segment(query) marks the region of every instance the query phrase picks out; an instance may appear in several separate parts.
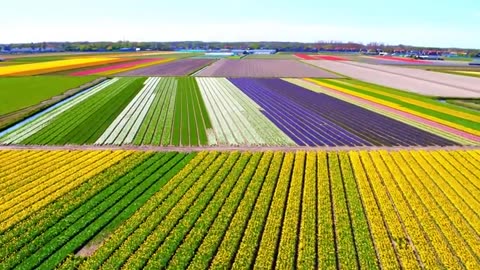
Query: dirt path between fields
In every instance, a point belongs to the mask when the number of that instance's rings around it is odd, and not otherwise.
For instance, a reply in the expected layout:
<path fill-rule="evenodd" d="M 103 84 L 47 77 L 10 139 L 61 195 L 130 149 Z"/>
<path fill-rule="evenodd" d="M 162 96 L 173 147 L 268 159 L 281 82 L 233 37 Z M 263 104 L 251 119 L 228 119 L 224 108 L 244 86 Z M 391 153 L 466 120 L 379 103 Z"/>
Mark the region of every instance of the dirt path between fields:
<path fill-rule="evenodd" d="M 98 145 L 77 145 L 55 146 L 16 145 L 5 145 L 0 146 L 0 150 L 121 150 L 144 151 L 169 152 L 187 152 L 210 151 L 230 151 L 251 152 L 274 151 L 292 152 L 299 151 L 335 151 L 384 150 L 390 151 L 409 150 L 424 150 L 428 151 L 439 150 L 480 150 L 480 146 L 450 146 L 444 147 L 438 146 L 418 147 L 420 146 L 404 147 L 393 146 L 395 147 L 382 146 L 332 147 L 317 147 L 287 146 L 197 146 L 191 147 L 169 146 L 136 146 L 128 145 L 118 146 L 108 145 L 104 146 Z"/>

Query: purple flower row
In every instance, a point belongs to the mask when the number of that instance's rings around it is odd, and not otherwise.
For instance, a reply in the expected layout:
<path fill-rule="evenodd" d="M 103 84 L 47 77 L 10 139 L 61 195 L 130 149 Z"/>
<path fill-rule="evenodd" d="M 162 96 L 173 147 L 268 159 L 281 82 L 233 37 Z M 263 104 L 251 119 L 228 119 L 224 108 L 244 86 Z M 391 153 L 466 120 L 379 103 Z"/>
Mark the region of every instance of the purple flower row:
<path fill-rule="evenodd" d="M 441 146 L 456 145 L 456 143 L 398 121 L 324 94 L 315 93 L 306 89 L 279 79 L 243 79 L 230 79 L 232 82 L 264 109 L 263 113 L 299 145 L 318 146 L 326 145 L 331 146 L 369 146 L 373 145 L 398 146 L 424 146 L 437 145 Z"/>
<path fill-rule="evenodd" d="M 213 60 L 209 59 L 182 59 L 171 62 L 164 63 L 143 68 L 133 70 L 125 72 L 118 74 L 121 76 L 183 76 L 188 75 L 192 73 L 213 62 Z"/>

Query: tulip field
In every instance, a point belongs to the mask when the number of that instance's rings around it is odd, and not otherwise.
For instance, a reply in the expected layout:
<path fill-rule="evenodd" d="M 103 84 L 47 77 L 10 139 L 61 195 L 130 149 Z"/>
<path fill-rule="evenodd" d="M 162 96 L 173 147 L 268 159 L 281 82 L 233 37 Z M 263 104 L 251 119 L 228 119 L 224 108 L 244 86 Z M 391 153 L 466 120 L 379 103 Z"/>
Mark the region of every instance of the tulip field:
<path fill-rule="evenodd" d="M 211 59 L 200 54 L 131 53 L 29 57 L 11 56 L 0 68 L 0 269 L 304 269 L 480 269 L 480 113 L 475 106 L 478 87 L 474 77 L 359 63 L 355 57 L 312 54 L 254 55 L 225 59 Z M 431 78 L 421 77 L 432 73 L 437 75 Z"/>
<path fill-rule="evenodd" d="M 350 147 L 393 146 L 443 146 L 476 145 L 480 144 L 480 115 L 476 112 L 395 90 L 346 79 L 289 79 L 267 78 L 167 77 L 116 77 L 105 81 L 54 107 L 42 112 L 13 127 L 0 133 L 0 144 L 55 145 L 134 145 L 157 146 L 289 146 L 327 147 L 344 146 Z"/>
<path fill-rule="evenodd" d="M 480 200 L 480 150 L 416 150 L 324 151 L 192 152 L 188 153 L 111 150 L 0 150 L 0 157 L 0 244 L 0 269 L 167 269 L 324 269 L 328 268 L 355 269 L 432 269 L 478 269 L 480 265 Z"/>
<path fill-rule="evenodd" d="M 97 57 L 86 57 L 82 58 L 76 58 L 51 61 L 40 62 L 34 63 L 24 63 L 16 65 L 6 66 L 0 66 L 0 76 L 26 76 L 42 74 L 55 72 L 59 71 L 68 70 L 93 66 L 122 62 L 127 60 L 127 58 L 98 57 Z"/>

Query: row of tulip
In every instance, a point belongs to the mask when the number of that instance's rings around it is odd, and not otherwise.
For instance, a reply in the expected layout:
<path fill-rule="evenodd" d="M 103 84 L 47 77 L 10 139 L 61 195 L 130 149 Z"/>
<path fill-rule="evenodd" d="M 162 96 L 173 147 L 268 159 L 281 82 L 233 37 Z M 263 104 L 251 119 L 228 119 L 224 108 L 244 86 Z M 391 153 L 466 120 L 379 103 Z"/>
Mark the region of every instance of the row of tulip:
<path fill-rule="evenodd" d="M 94 144 L 130 144 L 137 133 L 141 123 L 145 117 L 147 112 L 152 104 L 155 97 L 155 94 L 160 78 L 152 78 L 147 79 L 144 83 L 144 87 L 140 91 L 130 102 L 109 126 L 101 136 L 97 140 Z"/>
<path fill-rule="evenodd" d="M 423 176 L 425 180 L 429 179 L 428 176 L 421 172 L 413 160 L 402 158 L 401 153 L 395 153 L 389 154 L 385 153 L 381 153 L 382 157 L 389 168 L 392 174 L 396 175 L 395 180 L 398 186 L 399 192 L 403 193 L 407 202 L 410 206 L 412 212 L 410 217 L 403 219 L 407 222 L 413 218 L 421 228 L 420 229 L 424 236 L 412 239 L 415 241 L 422 241 L 422 243 L 417 243 L 426 266 L 433 267 L 443 266 L 449 269 L 455 269 L 463 267 L 461 262 L 446 240 L 445 235 L 435 220 L 443 220 L 447 221 L 449 219 L 441 209 L 437 203 L 441 199 L 432 197 L 433 191 L 426 188 L 427 181 L 421 182 L 419 177 Z M 452 213 L 452 216 L 456 214 Z"/>
<path fill-rule="evenodd" d="M 176 226 L 189 226 L 182 222 L 194 222 L 208 202 L 224 179 L 213 176 L 219 172 L 229 156 L 226 152 L 217 156 L 209 166 L 201 173 L 197 175 L 193 174 L 191 178 L 195 179 L 193 185 L 187 190 L 179 201 L 172 207 L 168 213 L 148 236 L 145 240 L 123 265 L 124 269 L 143 269 L 149 260 L 154 259 L 156 264 L 162 264 L 162 258 L 153 256 L 157 250 L 165 247 L 167 235 L 173 235 Z M 153 269 L 160 269 L 154 266 L 149 267 Z"/>
<path fill-rule="evenodd" d="M 231 192 L 227 200 L 226 200 L 219 213 L 199 247 L 194 257 L 190 259 L 188 269 L 203 269 L 208 268 L 218 249 L 236 212 L 242 200 L 244 195 L 248 188 L 252 184 L 251 180 L 259 163 L 263 153 L 254 153 L 250 158 L 242 173 L 237 180 L 237 184 Z"/>
<path fill-rule="evenodd" d="M 31 144 L 91 144 L 98 138 L 123 108 L 140 89 L 142 84 L 143 78 L 128 78 L 121 79 L 115 87 L 108 88 L 87 100 L 79 106 L 73 108 L 61 115 L 45 129 L 24 141 L 24 143 Z"/>
<path fill-rule="evenodd" d="M 240 153 L 231 153 L 223 164 L 215 174 L 210 182 L 194 204 L 171 231 L 169 235 L 150 258 L 147 265 L 144 267 L 147 269 L 158 269 L 165 268 L 180 246 L 186 237 L 188 233 L 192 234 L 192 228 L 202 222 L 202 218 L 212 212 L 206 207 L 214 208 L 218 211 L 220 204 L 216 201 L 223 201 L 228 196 L 228 192 L 234 185 L 236 179 L 228 176 L 240 157 Z M 211 174 L 215 170 L 210 170 L 207 174 Z M 209 218 L 211 221 L 211 216 Z"/>
<path fill-rule="evenodd" d="M 427 132 L 432 133 L 449 140 L 464 145 L 477 145 L 477 142 L 448 131 L 437 127 L 437 125 L 432 125 L 425 119 L 403 112 L 394 109 L 386 106 L 357 97 L 341 91 L 332 91 L 329 89 L 302 79 L 283 79 L 289 82 L 318 93 L 326 94 L 341 100 L 345 101 L 376 113 L 384 115 L 395 120 L 399 121 Z"/>
<path fill-rule="evenodd" d="M 155 229 L 160 225 L 170 212 L 184 197 L 183 195 L 195 185 L 195 182 L 215 160 L 219 153 L 211 153 L 202 160 L 202 161 L 188 176 L 184 178 L 182 182 L 177 181 L 173 182 L 175 188 L 171 191 L 171 195 L 161 192 L 156 194 L 146 205 L 153 204 L 157 204 L 155 211 L 143 221 L 136 230 L 131 233 L 123 242 L 119 248 L 104 262 L 102 268 L 106 269 L 117 268 L 123 264 L 142 246 L 148 248 L 148 243 L 147 238 L 156 241 L 149 236 L 155 231 Z M 126 222 L 128 223 L 132 221 L 136 224 L 137 220 L 133 219 Z M 142 256 L 141 252 L 136 254 Z"/>
<path fill-rule="evenodd" d="M 419 107 L 422 107 L 435 112 L 440 113 L 446 114 L 460 118 L 469 121 L 480 122 L 480 116 L 470 111 L 457 107 L 453 108 L 452 105 L 446 104 L 440 104 L 437 102 L 430 99 L 420 98 L 416 95 L 414 96 L 408 93 L 404 93 L 399 91 L 392 92 L 394 91 L 385 87 L 380 87 L 376 88 L 366 83 L 357 81 L 353 81 L 349 82 L 345 80 L 339 80 L 334 82 L 336 82 L 346 86 L 349 86 L 375 94 L 396 100 Z"/>
<path fill-rule="evenodd" d="M 0 230 L 3 231 L 13 225 L 18 221 L 27 216 L 28 214 L 45 205 L 67 192 L 88 178 L 86 177 L 78 177 L 84 174 L 89 174 L 93 167 L 94 163 L 104 158 L 109 153 L 101 152 L 92 152 L 80 158 L 74 156 L 70 157 L 66 163 L 61 165 L 51 172 L 48 172 L 37 181 L 40 183 L 33 183 L 33 185 L 28 185 L 27 189 L 20 189 L 13 192 L 4 197 L 0 206 L 0 211 L 2 214 L 0 220 Z"/>
<path fill-rule="evenodd" d="M 197 78 L 201 93 L 211 119 L 213 127 L 213 131 L 208 138 L 210 145 L 294 145 L 293 141 L 287 136 L 260 112 L 260 107 L 256 104 L 227 79 L 223 78 Z"/>
<path fill-rule="evenodd" d="M 193 77 L 185 77 L 181 78 L 178 78 L 178 85 L 177 94 L 175 100 L 175 108 L 171 144 L 174 145 L 188 146 L 193 145 L 207 145 L 208 143 L 207 131 L 212 128 L 210 118 L 201 95 L 198 84 Z"/>
<path fill-rule="evenodd" d="M 308 81 L 326 88 L 337 91 L 349 94 L 349 95 L 360 98 L 366 101 L 375 103 L 384 106 L 401 115 L 404 113 L 417 121 L 428 124 L 434 127 L 453 134 L 476 142 L 480 142 L 480 127 L 474 122 L 471 124 L 462 124 L 463 122 L 455 121 L 437 117 L 436 114 L 425 113 L 420 109 L 416 110 L 391 101 L 387 98 L 377 96 L 359 91 L 356 87 L 352 89 L 333 80 L 320 80 L 306 79 Z M 473 116 L 477 115 L 478 114 L 473 114 Z"/>
<path fill-rule="evenodd" d="M 414 245 L 418 254 L 418 258 L 425 267 L 430 268 L 438 267 L 439 263 L 431 245 L 431 243 L 425 234 L 425 230 L 422 225 L 419 218 L 415 216 L 414 211 L 404 197 L 404 193 L 399 189 L 397 184 L 394 179 L 395 174 L 400 181 L 402 174 L 398 172 L 398 167 L 394 166 L 382 158 L 379 152 L 369 154 L 374 162 L 381 180 L 383 181 L 383 186 L 385 186 L 385 192 L 390 199 L 395 205 L 395 208 L 398 212 L 399 219 L 410 236 L 411 244 Z M 423 223 L 428 220 L 421 219 Z M 450 256 L 452 254 L 446 254 Z"/>
<path fill-rule="evenodd" d="M 34 229 L 28 229 L 22 238 L 31 239 L 30 241 L 19 245 L 17 243 L 8 245 L 11 252 L 5 260 L 6 265 L 18 265 L 25 268 L 36 267 L 43 259 L 47 259 L 51 260 L 51 255 L 57 255 L 63 251 L 56 251 L 59 247 L 67 248 L 74 243 L 71 239 L 82 237 L 82 234 L 88 233 L 92 234 L 90 223 L 104 211 L 99 205 L 119 200 L 112 195 L 111 189 L 119 188 L 120 181 L 110 186 L 105 190 L 96 190 L 99 194 L 89 198 L 85 204 L 86 197 L 83 200 L 84 204 L 77 204 L 77 208 L 71 208 L 67 215 L 60 216 L 55 211 L 48 214 L 55 214 L 59 219 L 48 227 L 47 224 Z M 119 169 L 115 164 L 125 160 L 130 163 L 128 157 L 132 152 L 117 151 L 111 153 L 102 160 L 98 160 L 99 163 L 104 163 L 108 177 L 101 173 L 97 181 L 113 181 L 106 178 L 117 174 L 107 169 L 111 166 L 117 169 Z M 100 188 L 105 187 L 103 183 L 96 186 Z M 90 226 L 84 231 L 86 225 Z M 59 211 L 64 212 L 65 208 Z M 67 193 L 66 197 L 69 197 Z"/>
<path fill-rule="evenodd" d="M 76 189 L 31 215 L 21 222 L 17 224 L 0 236 L 0 258 L 8 265 L 24 258 L 23 254 L 31 254 L 37 249 L 49 241 L 50 237 L 42 237 L 44 241 L 35 240 L 41 235 L 48 232 L 51 238 L 66 229 L 69 225 L 75 221 L 73 213 L 83 209 L 83 213 L 90 211 L 96 206 L 91 203 L 89 208 L 87 203 L 92 197 L 97 196 L 99 201 L 105 200 L 118 185 L 115 181 L 133 169 L 152 154 L 146 153 L 136 152 L 138 153 L 132 153 L 123 160 L 109 168 L 100 174 L 92 178 L 80 186 Z M 69 222 L 61 222 L 63 218 L 69 216 Z M 81 214 L 77 214 L 77 219 L 81 218 Z"/>
<path fill-rule="evenodd" d="M 18 213 L 7 221 L 11 222 L 13 218 L 17 223 L 22 219 L 26 217 L 30 217 L 34 214 L 50 204 L 86 182 L 103 171 L 119 162 L 131 154 L 131 152 L 117 151 L 113 152 L 107 151 L 90 151 L 91 155 L 87 154 L 90 158 L 91 162 L 84 162 L 80 164 L 70 163 L 71 170 L 66 171 L 55 179 L 57 183 L 66 183 L 65 187 L 57 190 L 51 189 L 44 189 L 40 194 L 40 199 L 37 195 L 30 199 L 38 201 L 28 208 L 29 212 L 25 214 L 22 212 Z M 17 251 L 6 254 L 2 253 L 6 257 L 4 260 L 4 265 L 11 267 L 18 265 L 23 268 L 24 267 L 30 268 L 41 262 L 35 255 L 39 252 L 41 256 L 45 256 L 45 250 L 49 254 L 53 253 L 55 249 L 48 245 L 49 241 L 59 234 L 69 232 L 63 228 L 57 228 L 64 223 L 59 221 L 40 234 L 34 229 L 27 230 L 26 235 L 22 235 L 21 238 L 31 236 L 33 240 L 22 246 L 15 243 L 10 243 L 5 247 L 11 251 L 12 249 Z M 70 228 L 81 230 L 76 226 L 70 226 Z M 60 239 L 64 240 L 69 239 L 61 236 Z M 16 223 L 11 224 L 6 224 L 11 226 L 16 225 Z M 44 195 L 47 191 L 49 195 Z"/>
<path fill-rule="evenodd" d="M 155 92 L 156 97 L 150 109 L 147 114 L 145 119 L 140 128 L 137 135 L 134 140 L 134 145 L 169 145 L 171 141 L 173 118 L 175 110 L 174 106 L 178 82 L 175 78 L 162 78 L 159 83 L 156 93 Z"/>
<path fill-rule="evenodd" d="M 480 215 L 474 210 L 479 206 L 480 154 L 478 150 L 386 151 L 385 150 L 339 152 L 283 152 L 232 153 L 205 152 L 188 154 L 115 151 L 56 151 L 53 155 L 45 151 L 0 151 L 0 159 L 10 157 L 25 159 L 31 156 L 39 162 L 57 169 L 37 174 L 46 181 L 26 183 L 5 195 L 10 199 L 0 204 L 2 216 L 0 236 L 0 268 L 55 268 L 64 261 L 64 265 L 82 269 L 159 269 L 252 268 L 256 269 L 393 268 L 426 268 L 475 269 L 480 267 Z M 5 160 L 10 172 L 6 176 L 13 174 L 15 166 L 22 171 L 17 159 Z M 81 254 L 93 247 L 95 252 L 85 260 L 75 259 L 74 252 Z M 42 161 L 41 157 L 65 161 L 64 165 Z M 26 162 L 27 169 L 33 162 Z"/>
<path fill-rule="evenodd" d="M 176 241 L 181 240 L 181 243 L 176 242 L 177 246 L 176 250 L 162 252 L 162 250 L 157 251 L 156 256 L 165 256 L 166 260 L 171 260 L 167 263 L 171 266 L 186 269 L 189 263 L 194 256 L 196 251 L 209 231 L 209 229 L 220 212 L 224 203 L 231 198 L 235 196 L 238 196 L 240 188 L 245 183 L 236 183 L 245 168 L 251 156 L 249 153 L 245 153 L 240 156 L 239 154 L 238 160 L 226 178 L 220 189 L 202 214 L 193 227 L 183 239 L 179 239 L 178 235 L 175 235 L 178 237 Z M 157 261 L 151 261 L 148 265 L 154 265 Z"/>
<path fill-rule="evenodd" d="M 241 241 L 243 233 L 250 218 L 258 196 L 263 185 L 273 157 L 273 153 L 269 152 L 263 154 L 257 166 L 243 197 L 241 202 L 237 208 L 220 245 L 218 247 L 216 254 L 211 263 L 211 267 L 219 269 L 222 268 L 230 268 Z"/>
<path fill-rule="evenodd" d="M 19 163 L 14 163 L 10 169 L 5 168 L 3 177 L 1 175 L 2 181 L 0 184 L 0 199 L 12 192 L 35 180 L 44 173 L 45 173 L 51 169 L 51 164 L 55 164 L 58 162 L 62 162 L 65 156 L 69 152 L 65 151 L 50 152 L 48 151 L 39 151 L 36 153 L 23 157 L 18 158 Z M 27 159 L 27 163 L 23 161 Z"/>
<path fill-rule="evenodd" d="M 161 191 L 156 194 L 136 212 L 130 217 L 128 221 L 122 224 L 111 234 L 105 239 L 100 249 L 99 249 L 87 260 L 79 266 L 79 269 L 96 269 L 102 266 L 111 256 L 116 250 L 122 247 L 122 245 L 126 240 L 133 241 L 135 238 L 128 238 L 134 231 L 138 229 L 140 225 L 155 217 L 151 215 L 174 190 L 181 184 L 183 179 L 184 179 L 207 157 L 208 153 L 206 152 L 202 152 L 195 156 L 193 154 L 188 156 L 186 159 L 187 163 L 180 164 L 184 167 L 169 181 L 166 184 Z M 117 256 L 121 255 L 116 252 Z"/>
<path fill-rule="evenodd" d="M 82 58 L 64 59 L 62 60 L 50 61 L 16 65 L 0 67 L 0 76 L 4 75 L 11 76 L 26 76 L 50 73 L 66 70 L 70 70 L 75 69 L 114 63 L 123 62 L 128 60 L 128 58 L 119 58 L 97 57 L 86 57 Z"/>
<path fill-rule="evenodd" d="M 262 233 L 273 197 L 281 167 L 284 154 L 280 152 L 274 152 L 265 180 L 253 211 L 249 220 L 232 266 L 232 269 L 250 269 L 253 265 L 255 258 L 255 252 L 259 246 Z"/>

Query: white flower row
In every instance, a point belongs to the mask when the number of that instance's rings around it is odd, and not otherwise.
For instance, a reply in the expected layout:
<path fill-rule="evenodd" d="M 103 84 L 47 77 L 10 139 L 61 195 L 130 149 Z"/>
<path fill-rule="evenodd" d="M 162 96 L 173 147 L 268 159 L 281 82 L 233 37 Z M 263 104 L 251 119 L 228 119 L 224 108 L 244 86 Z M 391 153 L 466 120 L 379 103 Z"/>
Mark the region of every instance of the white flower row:
<path fill-rule="evenodd" d="M 229 85 L 230 92 L 237 101 L 245 108 L 244 112 L 247 119 L 251 122 L 253 127 L 262 137 L 265 141 L 267 145 L 296 145 L 296 143 L 278 127 L 273 123 L 261 112 L 262 108 L 254 101 L 232 83 L 225 79 L 225 83 Z"/>
<path fill-rule="evenodd" d="M 45 127 L 58 116 L 76 105 L 97 93 L 109 86 L 118 81 L 118 78 L 112 78 L 114 79 L 107 80 L 93 87 L 88 91 L 82 94 L 59 107 L 45 114 L 31 122 L 0 139 L 0 143 L 5 144 L 15 144 L 19 143 L 30 136 L 36 133 Z"/>
<path fill-rule="evenodd" d="M 199 78 L 197 80 L 204 100 L 214 128 L 214 132 L 207 132 L 209 144 L 213 145 L 218 144 L 241 145 L 296 145 L 293 141 L 265 116 L 261 112 L 260 106 L 253 101 L 227 79 L 223 78 Z"/>
<path fill-rule="evenodd" d="M 161 78 L 153 78 L 153 77 L 146 80 L 142 89 L 127 106 L 117 117 L 95 143 L 96 144 L 114 144 L 131 143 L 141 124 L 145 116 L 153 101 L 155 95 L 154 92 Z M 135 125 L 138 120 L 139 124 Z"/>

